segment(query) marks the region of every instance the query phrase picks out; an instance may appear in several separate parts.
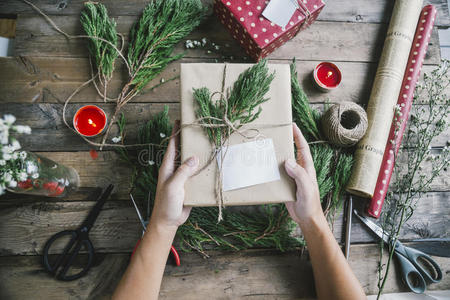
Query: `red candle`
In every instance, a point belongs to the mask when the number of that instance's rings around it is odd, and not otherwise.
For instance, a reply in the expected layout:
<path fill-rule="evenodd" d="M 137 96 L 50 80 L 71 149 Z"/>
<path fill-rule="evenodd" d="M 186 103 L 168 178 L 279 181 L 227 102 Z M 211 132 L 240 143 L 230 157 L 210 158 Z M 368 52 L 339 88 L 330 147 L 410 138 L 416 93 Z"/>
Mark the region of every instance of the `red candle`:
<path fill-rule="evenodd" d="M 84 136 L 91 137 L 97 135 L 102 132 L 106 125 L 106 120 L 107 120 L 105 112 L 100 108 L 94 105 L 89 105 L 79 108 L 74 117 L 73 122 L 74 127 L 78 133 Z"/>
<path fill-rule="evenodd" d="M 335 64 L 328 62 L 321 62 L 315 67 L 313 75 L 314 75 L 314 80 L 321 90 L 325 91 L 329 91 L 337 87 L 340 83 L 342 79 L 341 71 L 339 69 Z"/>

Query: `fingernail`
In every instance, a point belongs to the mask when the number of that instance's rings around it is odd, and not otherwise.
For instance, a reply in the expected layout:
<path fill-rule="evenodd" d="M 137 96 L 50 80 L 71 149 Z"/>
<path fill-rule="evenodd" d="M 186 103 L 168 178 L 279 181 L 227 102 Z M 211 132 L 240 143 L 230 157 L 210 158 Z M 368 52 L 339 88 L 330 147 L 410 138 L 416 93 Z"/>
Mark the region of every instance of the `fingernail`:
<path fill-rule="evenodd" d="M 197 165 L 198 161 L 196 157 L 194 156 L 190 157 L 186 162 L 186 163 L 188 166 L 193 167 Z"/>
<path fill-rule="evenodd" d="M 286 166 L 290 169 L 294 169 L 296 167 L 297 163 L 294 159 L 291 158 L 291 159 L 286 160 Z"/>

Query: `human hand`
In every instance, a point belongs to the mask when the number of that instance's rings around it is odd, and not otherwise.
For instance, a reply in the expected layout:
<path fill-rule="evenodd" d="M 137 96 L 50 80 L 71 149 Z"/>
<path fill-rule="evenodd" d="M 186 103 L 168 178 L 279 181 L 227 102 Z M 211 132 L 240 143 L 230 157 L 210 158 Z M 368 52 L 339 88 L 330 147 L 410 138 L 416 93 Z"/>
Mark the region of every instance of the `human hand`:
<path fill-rule="evenodd" d="M 199 162 L 198 158 L 193 156 L 188 159 L 176 169 L 175 162 L 179 141 L 179 135 L 171 137 L 159 171 L 155 202 L 149 226 L 161 226 L 166 229 L 174 231 L 187 220 L 192 208 L 183 206 L 184 199 L 185 195 L 184 186 L 188 178 L 194 174 L 197 169 Z M 180 126 L 177 120 L 172 131 L 172 135 L 179 130 Z"/>
<path fill-rule="evenodd" d="M 314 165 L 308 143 L 297 126 L 294 122 L 293 127 L 293 133 L 295 144 L 297 148 L 297 160 L 291 159 L 286 160 L 285 167 L 287 174 L 294 179 L 297 186 L 296 199 L 298 201 L 286 203 L 286 206 L 292 219 L 299 224 L 302 229 L 312 221 L 323 216 L 315 170 Z"/>

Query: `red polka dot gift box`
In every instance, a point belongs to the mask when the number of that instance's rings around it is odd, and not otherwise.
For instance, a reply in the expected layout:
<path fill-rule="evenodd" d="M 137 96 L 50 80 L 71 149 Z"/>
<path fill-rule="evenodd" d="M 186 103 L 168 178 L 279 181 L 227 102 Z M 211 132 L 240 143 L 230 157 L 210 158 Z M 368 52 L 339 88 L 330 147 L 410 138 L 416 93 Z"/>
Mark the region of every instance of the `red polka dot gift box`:
<path fill-rule="evenodd" d="M 264 16 L 263 13 L 270 1 L 260 0 L 215 0 L 214 6 L 214 10 L 220 21 L 228 30 L 235 40 L 239 42 L 247 54 L 257 61 L 267 56 L 286 42 L 294 37 L 301 30 L 308 28 L 315 20 L 325 5 L 321 0 L 275 0 L 278 2 L 287 1 L 289 5 L 295 5 L 292 16 L 284 27 L 276 24 Z"/>

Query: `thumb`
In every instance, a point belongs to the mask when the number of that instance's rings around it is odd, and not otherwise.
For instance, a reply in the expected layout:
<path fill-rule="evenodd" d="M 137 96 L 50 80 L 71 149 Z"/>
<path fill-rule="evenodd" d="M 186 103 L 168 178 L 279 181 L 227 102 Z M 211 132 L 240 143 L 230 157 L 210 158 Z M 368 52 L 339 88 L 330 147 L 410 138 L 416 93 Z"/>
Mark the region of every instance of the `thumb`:
<path fill-rule="evenodd" d="M 288 175 L 293 178 L 296 182 L 297 186 L 301 186 L 306 179 L 307 181 L 308 175 L 305 169 L 301 166 L 293 159 L 289 159 L 285 161 L 285 169 Z"/>
<path fill-rule="evenodd" d="M 185 183 L 190 176 L 194 175 L 194 174 L 198 167 L 199 163 L 199 161 L 197 157 L 193 156 L 189 158 L 181 165 L 180 165 L 174 174 L 171 180 L 173 184 L 184 186 Z"/>

